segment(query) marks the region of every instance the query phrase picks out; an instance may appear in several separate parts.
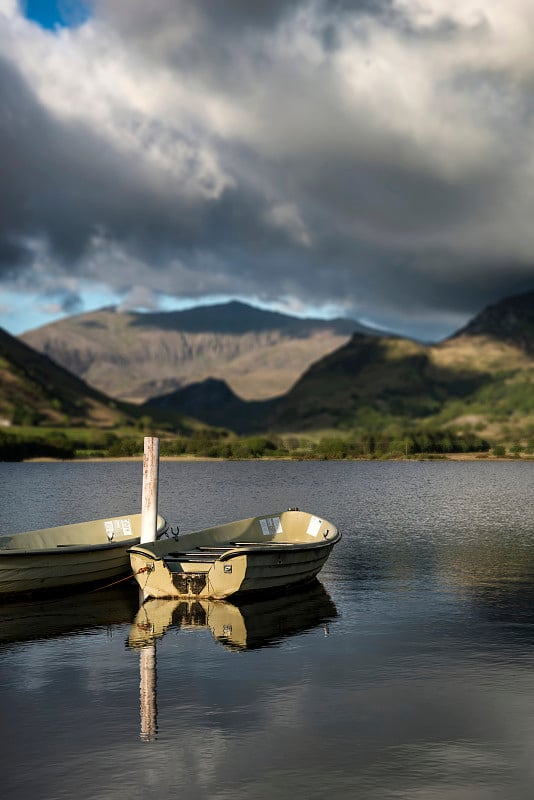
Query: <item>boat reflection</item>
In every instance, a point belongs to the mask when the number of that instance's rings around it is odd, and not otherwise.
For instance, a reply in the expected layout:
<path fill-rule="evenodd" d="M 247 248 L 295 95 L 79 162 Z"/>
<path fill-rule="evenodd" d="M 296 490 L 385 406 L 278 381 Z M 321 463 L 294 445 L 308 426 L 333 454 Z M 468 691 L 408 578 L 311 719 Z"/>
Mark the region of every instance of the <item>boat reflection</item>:
<path fill-rule="evenodd" d="M 169 628 L 208 627 L 215 639 L 228 649 L 236 651 L 255 649 L 277 645 L 285 638 L 326 624 L 337 616 L 337 608 L 320 582 L 316 580 L 304 588 L 282 593 L 264 595 L 232 603 L 220 600 L 149 599 L 141 606 L 131 627 L 128 642 L 129 647 L 143 647 L 153 643 L 164 635 Z"/>
<path fill-rule="evenodd" d="M 311 630 L 327 623 L 337 617 L 337 608 L 321 583 L 316 579 L 305 587 L 274 595 L 270 593 L 243 600 L 238 604 L 220 600 L 149 599 L 139 609 L 131 626 L 127 646 L 139 650 L 140 687 L 140 740 L 147 742 L 157 738 L 157 663 L 156 642 L 164 636 L 169 629 L 209 628 L 215 639 L 231 651 L 249 650 L 278 645 L 285 638 Z"/>
<path fill-rule="evenodd" d="M 135 585 L 131 584 L 88 592 L 36 599 L 25 599 L 0 605 L 0 646 L 10 644 L 56 638 L 130 623 L 133 615 L 138 607 L 138 591 Z"/>

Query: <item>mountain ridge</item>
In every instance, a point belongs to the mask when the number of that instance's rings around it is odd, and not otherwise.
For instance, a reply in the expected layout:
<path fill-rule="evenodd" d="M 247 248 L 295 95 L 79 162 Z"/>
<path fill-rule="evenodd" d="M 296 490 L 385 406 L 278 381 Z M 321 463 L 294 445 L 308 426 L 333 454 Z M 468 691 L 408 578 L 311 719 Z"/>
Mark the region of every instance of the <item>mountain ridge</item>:
<path fill-rule="evenodd" d="M 382 336 L 353 333 L 341 346 L 310 363 L 288 390 L 268 399 L 250 400 L 239 395 L 223 377 L 211 376 L 155 397 L 136 408 L 136 414 L 166 420 L 176 430 L 183 415 L 191 416 L 205 424 L 219 426 L 238 433 L 336 431 L 344 435 L 365 430 L 390 430 L 418 426 L 463 430 L 467 426 L 494 440 L 499 437 L 534 438 L 534 292 L 507 298 L 484 309 L 465 326 L 447 339 L 430 346 L 394 335 Z M 72 380 L 79 381 L 55 363 L 33 351 L 17 338 L 0 332 L 0 368 L 4 369 L 0 394 L 0 416 L 7 418 L 17 410 L 5 398 L 12 384 L 38 373 L 41 388 L 30 400 L 38 410 L 49 404 L 48 420 L 74 419 L 88 392 L 91 403 L 102 402 L 107 409 L 121 405 L 81 382 L 76 383 L 74 394 L 81 391 L 82 398 L 63 398 L 65 389 L 72 390 Z M 15 345 L 22 354 L 22 366 L 9 373 L 9 354 Z M 85 315 L 83 322 L 92 330 L 99 317 Z M 131 327 L 121 329 L 126 341 L 131 333 Z M 258 350 L 247 355 L 257 362 Z M 117 325 L 123 325 L 124 318 L 117 314 Z"/>
<path fill-rule="evenodd" d="M 96 388 L 113 397 L 130 402 L 140 402 L 212 377 L 226 380 L 234 392 L 248 400 L 262 400 L 279 395 L 288 390 L 310 364 L 347 341 L 354 330 L 372 331 L 356 321 L 340 318 L 332 320 L 294 317 L 253 307 L 237 301 L 170 312 L 123 312 L 107 309 L 74 316 L 25 333 L 20 338 Z"/>

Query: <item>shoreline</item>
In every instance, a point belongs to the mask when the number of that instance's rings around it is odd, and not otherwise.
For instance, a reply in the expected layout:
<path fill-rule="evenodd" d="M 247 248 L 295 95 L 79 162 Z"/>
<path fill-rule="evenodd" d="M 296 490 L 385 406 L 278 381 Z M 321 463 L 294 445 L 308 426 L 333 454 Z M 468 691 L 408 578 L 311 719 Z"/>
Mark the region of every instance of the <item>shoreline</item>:
<path fill-rule="evenodd" d="M 277 457 L 237 458 L 213 457 L 189 455 L 171 456 L 160 456 L 160 462 L 225 462 L 248 461 L 268 461 L 272 462 L 289 461 L 301 462 L 306 461 L 314 461 L 318 462 L 327 461 L 362 462 L 382 461 L 410 463 L 425 461 L 442 462 L 446 461 L 465 462 L 534 462 L 534 455 L 516 456 L 495 456 L 477 453 L 452 453 L 450 454 L 430 454 L 426 456 L 421 454 L 411 457 L 373 458 L 320 458 L 284 456 Z M 68 463 L 143 462 L 143 454 L 134 456 L 112 456 L 84 457 L 69 459 L 63 459 L 48 457 L 39 457 L 4 463 Z"/>

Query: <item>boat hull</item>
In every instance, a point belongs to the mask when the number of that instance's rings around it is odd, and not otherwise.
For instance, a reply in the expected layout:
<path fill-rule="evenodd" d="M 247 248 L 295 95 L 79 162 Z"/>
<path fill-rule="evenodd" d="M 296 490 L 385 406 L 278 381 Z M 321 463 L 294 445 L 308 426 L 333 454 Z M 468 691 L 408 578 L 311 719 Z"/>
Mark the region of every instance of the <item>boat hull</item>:
<path fill-rule="evenodd" d="M 148 546 L 130 548 L 132 570 L 145 597 L 160 598 L 177 597 L 223 599 L 239 594 L 277 590 L 310 581 L 317 576 L 341 536 L 332 524 L 304 512 L 291 511 L 267 517 L 253 518 L 186 535 L 178 540 L 179 551 L 176 544 L 158 543 Z M 287 515 L 299 515 L 297 520 Z"/>
<path fill-rule="evenodd" d="M 140 541 L 141 514 L 112 518 L 13 535 L 8 537 L 0 537 L 0 596 L 4 597 L 103 584 L 129 574 L 131 569 L 128 549 Z M 157 532 L 160 536 L 167 527 L 164 519 L 159 516 Z M 116 540 L 108 541 L 108 533 L 111 529 Z"/>

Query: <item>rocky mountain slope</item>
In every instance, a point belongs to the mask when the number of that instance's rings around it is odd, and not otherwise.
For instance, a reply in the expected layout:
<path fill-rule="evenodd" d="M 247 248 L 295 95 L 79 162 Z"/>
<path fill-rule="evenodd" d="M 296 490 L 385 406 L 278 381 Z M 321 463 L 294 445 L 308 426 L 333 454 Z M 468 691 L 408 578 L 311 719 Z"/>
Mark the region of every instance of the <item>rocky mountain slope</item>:
<path fill-rule="evenodd" d="M 209 378 L 224 379 L 235 393 L 246 400 L 258 400 L 275 397 L 287 391 L 310 365 L 347 342 L 355 330 L 371 332 L 354 320 L 340 319 L 333 320 L 303 319 L 258 309 L 239 302 L 212 305 L 181 311 L 154 313 L 120 313 L 112 308 L 71 317 L 25 333 L 21 338 L 27 344 L 46 355 L 96 388 L 116 398 L 136 403 Z"/>

